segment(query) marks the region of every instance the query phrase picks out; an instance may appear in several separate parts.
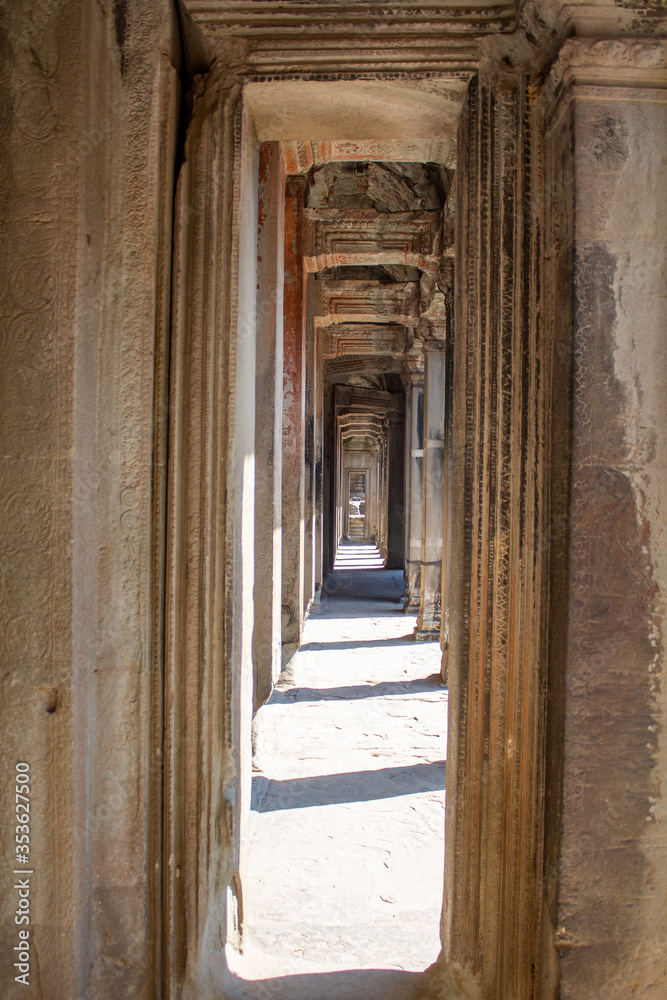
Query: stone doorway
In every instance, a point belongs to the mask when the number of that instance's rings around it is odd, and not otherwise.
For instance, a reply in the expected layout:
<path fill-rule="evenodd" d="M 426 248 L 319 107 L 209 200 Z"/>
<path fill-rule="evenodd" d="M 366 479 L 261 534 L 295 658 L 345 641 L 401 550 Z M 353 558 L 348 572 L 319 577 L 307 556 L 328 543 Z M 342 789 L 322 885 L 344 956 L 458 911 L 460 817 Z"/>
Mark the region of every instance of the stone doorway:
<path fill-rule="evenodd" d="M 407 112 L 405 88 L 385 83 L 248 83 L 228 90 L 204 89 L 196 102 L 180 191 L 184 216 L 181 296 L 210 301 L 200 316 L 185 315 L 181 336 L 189 338 L 188 356 L 205 362 L 199 376 L 190 369 L 189 385 L 205 380 L 204 424 L 197 424 L 206 451 L 195 450 L 196 475 L 212 501 L 221 489 L 227 501 L 225 524 L 209 520 L 216 504 L 198 502 L 187 523 L 212 556 L 198 590 L 190 592 L 202 615 L 213 580 L 219 578 L 222 618 L 211 621 L 210 641 L 224 649 L 226 701 L 200 720 L 196 745 L 206 747 L 211 775 L 218 774 L 205 799 L 188 807 L 187 815 L 200 824 L 222 809 L 228 820 L 213 838 L 206 883 L 173 883 L 173 919 L 235 944 L 242 946 L 250 805 L 250 728 L 252 716 L 302 642 L 306 614 L 334 560 L 336 543 L 343 533 L 344 442 L 364 437 L 361 462 L 373 470 L 388 502 L 373 513 L 382 559 L 407 569 L 406 553 L 419 550 L 419 574 L 407 571 L 407 583 L 419 588 L 419 613 L 415 637 L 439 640 L 455 697 L 450 702 L 450 744 L 458 755 L 466 727 L 481 732 L 461 691 L 468 682 L 466 660 L 450 655 L 463 636 L 455 610 L 468 572 L 461 561 L 463 536 L 450 537 L 451 514 L 467 496 L 455 442 L 465 426 L 464 410 L 475 397 L 465 382 L 453 383 L 453 308 L 464 301 L 456 283 L 453 179 L 462 162 L 453 157 L 455 131 L 466 90 L 460 79 L 446 75 L 429 84 L 427 99 L 411 92 Z M 448 808 L 448 841 L 459 846 L 447 855 L 449 901 L 444 911 L 442 963 L 433 975 L 456 976 L 460 928 L 474 925 L 478 904 L 470 898 L 466 917 L 452 924 L 458 898 L 467 892 L 461 848 L 476 850 L 454 771 Z M 525 901 L 493 932 L 537 940 Z M 520 822 L 539 825 L 539 799 L 527 798 Z M 346 114 L 358 138 L 292 140 L 295 133 L 329 136 L 347 132 Z M 181 416 L 175 415 L 176 433 L 190 435 L 186 383 Z M 203 684 L 214 688 L 215 657 L 202 656 Z M 215 334 L 217 315 L 230 327 L 230 341 L 220 343 Z M 222 710 L 228 725 L 214 737 L 207 725 Z M 523 740 L 527 768 L 534 772 L 536 744 Z M 412 204 L 386 204 L 389 193 L 411 194 Z M 457 213 L 466 203 L 467 181 L 457 183 Z M 219 450 L 224 459 L 211 478 L 205 466 Z M 215 244 L 220 247 L 218 263 L 198 252 Z M 524 683 L 539 693 L 539 677 L 527 674 Z M 331 198 L 335 207 L 311 206 L 311 200 Z M 195 895 L 202 925 L 191 924 Z M 341 207 L 350 194 L 364 206 Z M 210 886 L 219 882 L 225 890 L 210 896 Z M 300 125 L 294 108 L 308 108 Z M 527 853 L 516 871 L 533 863 Z M 186 805 L 174 800 L 174 816 Z M 502 838 L 490 850 L 504 851 Z"/>
<path fill-rule="evenodd" d="M 18 0 L 0 5 L 2 225 L 0 246 L 2 651 L 3 788 L 13 788 L 15 763 L 31 763 L 31 856 L 38 860 L 30 934 L 36 992 L 79 997 L 222 1000 L 227 944 L 238 943 L 243 925 L 251 803 L 252 712 L 267 701 L 283 664 L 303 645 L 306 614 L 335 558 L 338 472 L 322 456 L 336 454 L 337 418 L 368 415 L 370 453 L 387 482 L 387 515 L 377 510 L 378 558 L 402 563 L 418 639 L 441 654 L 449 689 L 445 883 L 440 956 L 429 977 L 430 997 L 511 1000 L 665 995 L 666 914 L 664 608 L 665 581 L 664 328 L 666 36 L 665 4 L 606 0 L 353 0 L 112 0 Z M 386 201 L 385 177 L 445 164 L 445 208 Z M 418 331 L 431 290 L 452 338 Z M 401 538 L 389 493 L 402 462 L 394 422 L 404 435 Z M 20 991 L 10 944 L 0 965 L 0 994 Z M 346 197 L 365 198 L 355 217 L 307 198 Z M 2 908 L 3 937 L 15 943 L 15 901 L 9 892 Z M 4 810 L 3 844 L 13 843 L 12 810 Z M 416 336 L 424 365 L 407 363 Z M 435 287 L 424 278 L 440 257 Z M 372 248 L 385 259 L 359 261 Z"/>
<path fill-rule="evenodd" d="M 417 405 L 414 391 L 422 375 L 425 339 L 436 345 L 446 339 L 452 267 L 441 270 L 454 248 L 443 244 L 444 209 L 453 171 L 454 103 L 461 102 L 461 82 L 444 78 L 423 105 L 411 101 L 410 115 L 403 111 L 404 93 L 385 84 L 336 87 L 332 123 L 330 95 L 315 84 L 275 91 L 287 109 L 304 98 L 313 118 L 305 126 L 333 141 L 281 139 L 282 114 L 265 116 L 266 87 L 254 84 L 222 100 L 204 91 L 190 129 L 192 182 L 181 177 L 181 196 L 188 198 L 186 239 L 189 252 L 201 244 L 197 232 L 233 209 L 230 270 L 208 275 L 184 256 L 182 272 L 220 302 L 237 331 L 233 348 L 210 340 L 206 317 L 182 334 L 201 338 L 210 381 L 226 368 L 224 410 L 203 428 L 215 451 L 223 425 L 234 427 L 225 467 L 228 534 L 224 535 L 226 605 L 222 623 L 226 655 L 235 666 L 229 677 L 229 728 L 217 752 L 201 719 L 199 742 L 221 761 L 219 789 L 211 787 L 210 795 L 228 799 L 227 845 L 218 852 L 230 872 L 227 891 L 214 907 L 229 944 L 242 945 L 250 804 L 250 720 L 302 642 L 307 610 L 318 597 L 349 524 L 350 489 L 363 474 L 364 537 L 376 544 L 381 564 L 404 579 L 406 549 L 422 548 L 422 517 L 422 492 L 414 477 L 410 494 L 405 490 L 417 443 L 406 429 L 406 407 Z M 366 103 L 369 120 L 355 141 L 334 138 L 348 107 L 355 117 Z M 209 174 L 231 169 L 233 181 L 227 204 L 219 185 L 211 192 Z M 189 906 L 181 885 L 174 884 L 174 920 L 185 919 Z M 209 382 L 211 415 L 222 405 L 222 383 Z M 443 504 L 443 448 L 439 475 L 430 474 L 432 493 Z M 444 442 L 444 406 L 438 432 L 432 425 L 430 438 Z M 423 653 L 441 660 L 438 626 L 433 647 Z M 373 123 L 380 99 L 384 124 Z M 433 103 L 438 106 L 437 129 L 433 135 Z M 213 193 L 216 211 L 203 210 Z M 226 793 L 226 768 L 233 784 Z"/>

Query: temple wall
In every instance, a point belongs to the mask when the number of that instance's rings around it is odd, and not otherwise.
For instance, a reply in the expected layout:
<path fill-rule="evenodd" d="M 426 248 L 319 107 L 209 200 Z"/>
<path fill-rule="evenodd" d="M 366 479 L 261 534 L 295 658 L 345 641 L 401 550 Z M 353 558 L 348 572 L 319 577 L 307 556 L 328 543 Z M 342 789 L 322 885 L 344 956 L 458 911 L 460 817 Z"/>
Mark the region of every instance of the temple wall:
<path fill-rule="evenodd" d="M 257 483 L 256 442 L 271 455 L 282 411 L 256 431 L 257 397 L 282 402 L 279 350 L 258 378 L 256 339 L 271 343 L 273 323 L 256 330 L 259 140 L 362 138 L 426 137 L 452 148 L 459 116 L 457 241 L 447 599 L 450 692 L 446 881 L 442 960 L 432 974 L 433 995 L 495 1000 L 662 1000 L 665 990 L 667 756 L 662 655 L 667 556 L 665 525 L 665 272 L 667 125 L 665 44 L 640 40 L 594 41 L 599 32 L 664 30 L 647 8 L 635 25 L 628 3 L 528 4 L 544 36 L 518 36 L 511 3 L 478 29 L 503 36 L 496 48 L 453 38 L 445 5 L 429 8 L 435 28 L 407 16 L 387 26 L 386 50 L 358 23 L 338 27 L 325 51 L 306 13 L 289 40 L 229 21 L 225 4 L 191 4 L 218 59 L 208 76 L 192 31 L 186 73 L 180 41 L 185 13 L 168 0 L 19 0 L 3 5 L 0 44 L 0 655 L 2 664 L 0 801 L 5 891 L 0 894 L 0 995 L 17 998 L 222 997 L 227 976 L 223 946 L 242 937 L 244 868 L 249 810 L 256 538 L 276 542 L 279 477 Z M 321 456 L 335 453 L 336 401 L 319 356 L 306 415 L 316 421 L 314 507 L 320 518 L 304 590 L 302 565 L 294 565 L 297 604 L 307 603 L 321 565 L 330 569 L 335 474 Z M 30 879 L 31 986 L 15 981 L 17 874 Z M 16 762 L 30 764 L 30 866 L 16 859 Z M 255 525 L 263 487 L 274 496 L 274 515 Z M 275 309 L 281 310 L 278 269 L 265 275 Z M 580 38 L 561 44 L 581 9 Z M 266 641 L 276 673 L 276 621 Z M 264 598 L 277 618 L 277 580 Z M 388 463 L 404 468 L 400 436 Z M 281 4 L 261 13 L 283 18 Z"/>
<path fill-rule="evenodd" d="M 657 1000 L 665 993 L 665 928 L 667 924 L 667 856 L 665 852 L 665 783 L 667 755 L 664 732 L 665 693 L 662 671 L 666 536 L 660 498 L 666 496 L 665 443 L 661 430 L 667 410 L 665 272 L 667 153 L 666 51 L 661 43 L 569 43 L 560 55 L 566 81 L 573 78 L 563 102 L 571 119 L 574 166 L 573 378 L 567 669 L 565 695 L 562 830 L 557 947 L 563 1000 L 622 999 L 634 994 Z"/>
<path fill-rule="evenodd" d="M 2 893 L 2 996 L 153 997 L 159 899 L 153 855 L 159 838 L 156 739 L 159 710 L 159 627 L 154 614 L 160 528 L 165 329 L 168 298 L 172 186 L 179 97 L 176 71 L 171 64 L 172 25 L 168 3 L 89 5 L 48 1 L 13 5 L 4 15 L 3 177 L 1 434 L 2 446 L 2 657 L 7 685 L 0 709 L 7 751 L 2 768 L 4 870 L 14 868 L 13 787 L 16 761 L 31 764 L 31 989 L 15 981 L 10 956 L 17 937 L 14 890 Z"/>

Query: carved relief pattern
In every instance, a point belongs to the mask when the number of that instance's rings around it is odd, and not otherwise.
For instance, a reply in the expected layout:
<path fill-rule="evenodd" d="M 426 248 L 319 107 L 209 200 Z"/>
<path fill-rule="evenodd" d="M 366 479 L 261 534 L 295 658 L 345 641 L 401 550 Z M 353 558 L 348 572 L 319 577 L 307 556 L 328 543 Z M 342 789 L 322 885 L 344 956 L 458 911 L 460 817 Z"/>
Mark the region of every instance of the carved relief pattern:
<path fill-rule="evenodd" d="M 404 213 L 393 213 L 390 220 L 378 213 L 359 211 L 355 217 L 344 216 L 336 210 L 309 209 L 304 212 L 307 221 L 306 252 L 303 263 L 308 272 L 318 271 L 328 267 L 350 264 L 405 264 L 419 267 L 423 270 L 437 268 L 440 258 L 434 255 L 442 216 L 438 212 Z"/>
<path fill-rule="evenodd" d="M 348 286 L 341 282 L 324 281 L 323 286 L 323 315 L 316 317 L 315 327 L 328 326 L 347 322 L 396 323 L 406 326 L 416 326 L 420 320 L 417 314 L 419 303 L 419 287 L 416 282 L 406 283 L 394 283 L 389 291 L 380 284 L 353 282 Z"/>
<path fill-rule="evenodd" d="M 338 3 L 327 0 L 308 6 L 308 17 L 299 1 L 276 5 L 220 0 L 210 3 L 188 0 L 187 9 L 215 46 L 229 44 L 229 38 L 248 39 L 247 72 L 259 76 L 287 77 L 353 73 L 371 78 L 383 73 L 439 74 L 446 71 L 468 75 L 474 70 L 475 36 L 511 30 L 516 21 L 516 4 L 503 0 L 490 4 L 443 4 L 397 0 L 380 13 L 376 3 Z M 360 23 L 367 30 L 359 31 Z"/>
<path fill-rule="evenodd" d="M 350 332 L 332 332 L 330 339 L 331 343 L 329 351 L 325 356 L 360 355 L 383 353 L 387 354 L 403 352 L 406 338 L 404 331 L 394 332 L 389 331 L 379 332 L 370 335 L 366 330 L 357 334 Z"/>
<path fill-rule="evenodd" d="M 152 996 L 161 912 L 158 901 L 161 778 L 156 746 L 161 678 L 155 675 L 158 654 L 153 648 L 157 608 L 150 602 L 157 585 L 152 547 L 159 544 L 159 515 L 160 469 L 153 467 L 161 417 L 158 391 L 165 341 L 163 300 L 168 291 L 163 255 L 171 255 L 171 224 L 169 204 L 173 158 L 169 135 L 178 100 L 168 55 L 162 51 L 166 31 L 164 6 L 152 0 L 140 0 L 126 6 L 121 31 L 110 16 L 106 51 L 110 84 L 104 107 L 98 109 L 78 151 L 86 159 L 103 152 L 115 207 L 108 223 L 107 266 L 97 299 L 84 322 L 99 335 L 99 416 L 97 430 L 100 451 L 108 458 L 103 475 L 96 484 L 99 540 L 103 554 L 99 567 L 100 615 L 98 697 L 104 704 L 104 725 L 98 720 L 97 753 L 113 763 L 113 773 L 140 775 L 135 788 L 123 788 L 114 778 L 96 783 L 94 808 L 101 817 L 111 810 L 124 818 L 122 822 L 94 824 L 96 852 L 125 873 L 133 888 L 123 899 L 123 935 L 109 925 L 110 914 L 101 903 L 106 890 L 96 899 L 91 931 L 93 961 L 89 978 L 100 985 L 113 980 L 117 992 L 146 997 Z M 117 698 L 103 698 L 112 678 Z M 149 836 L 137 837 L 137 816 Z M 109 124 L 96 132 L 100 120 Z"/>
<path fill-rule="evenodd" d="M 55 185 L 55 167 L 63 152 L 65 131 L 74 121 L 71 97 L 77 74 L 67 79 L 62 72 L 63 3 L 38 1 L 0 5 L 0 340 L 0 432 L 2 439 L 0 458 L 0 654 L 3 688 L 0 700 L 0 725 L 7 750 L 5 764 L 21 759 L 31 762 L 36 808 L 30 845 L 46 873 L 34 902 L 33 923 L 41 970 L 53 969 L 63 991 L 74 993 L 70 967 L 61 959 L 70 942 L 53 940 L 52 925 L 68 926 L 72 904 L 70 819 L 52 829 L 49 819 L 61 810 L 66 818 L 72 811 L 69 744 L 72 593 L 71 588 L 71 483 L 73 328 L 75 310 L 72 281 L 76 249 L 70 222 L 77 200 L 76 177 Z M 13 934 L 14 914 L 8 898 L 0 906 L 4 936 Z M 57 691 L 58 713 L 46 709 L 40 693 L 46 687 Z M 8 964 L 0 982 L 0 993 L 7 996 L 16 986 Z M 5 797 L 10 781 L 4 773 L 0 798 L 6 823 L 10 813 Z M 69 31 L 78 32 L 77 11 L 70 12 Z M 0 839 L 8 852 L 11 842 L 4 825 Z M 50 988 L 42 977 L 38 992 Z"/>
<path fill-rule="evenodd" d="M 547 501 L 540 489 L 540 478 L 549 454 L 548 344 L 540 340 L 534 304 L 540 253 L 531 193 L 540 166 L 525 81 L 519 71 L 491 84 L 483 78 L 472 84 L 458 145 L 463 157 L 458 174 L 458 217 L 460 229 L 456 270 L 464 282 L 459 301 L 454 378 L 454 451 L 465 458 L 454 466 L 453 511 L 459 539 L 451 558 L 451 610 L 449 670 L 458 673 L 450 703 L 458 757 L 447 797 L 456 798 L 457 808 L 449 812 L 447 836 L 456 839 L 457 852 L 448 855 L 446 876 L 447 916 L 445 954 L 480 978 L 483 996 L 533 997 L 533 983 L 528 971 L 537 960 L 542 887 L 543 775 L 543 675 L 544 610 L 539 601 L 547 565 L 541 540 Z"/>
<path fill-rule="evenodd" d="M 548 78 L 541 100 L 547 105 L 575 80 L 578 84 L 611 87 L 657 87 L 663 89 L 667 86 L 667 41 L 658 38 L 641 40 L 620 38 L 599 40 L 578 38 L 565 41 Z"/>
<path fill-rule="evenodd" d="M 67 390 L 56 407 L 56 375 L 59 367 L 65 375 L 69 367 L 67 337 L 55 349 L 55 334 L 62 305 L 61 293 L 65 274 L 58 272 L 58 245 L 63 236 L 62 216 L 71 191 L 61 191 L 58 201 L 52 196 L 48 225 L 34 221 L 42 215 L 31 198 L 43 179 L 38 168 L 44 161 L 56 161 L 61 143 L 57 110 L 60 99 L 60 82 L 56 77 L 60 56 L 58 44 L 59 5 L 41 3 L 4 12 L 1 35 L 0 111 L 2 202 L 0 206 L 3 234 L 0 250 L 0 419 L 4 451 L 0 466 L 0 553 L 5 567 L 12 567 L 12 579 L 3 580 L 2 623 L 0 630 L 0 650 L 5 668 L 22 686 L 48 673 L 51 680 L 64 667 L 54 661 L 53 631 L 57 560 L 66 557 L 55 548 L 63 533 L 51 504 L 57 489 L 59 466 L 56 457 L 68 444 L 67 424 L 58 426 L 57 413 L 67 409 Z"/>
<path fill-rule="evenodd" d="M 318 166 L 331 162 L 370 161 L 388 162 L 395 161 L 412 161 L 422 163 L 451 163 L 454 144 L 450 138 L 444 139 L 419 140 L 415 139 L 399 140 L 374 140 L 356 141 L 350 140 L 328 141 L 284 141 L 282 145 L 288 174 L 306 173 L 314 165 Z"/>

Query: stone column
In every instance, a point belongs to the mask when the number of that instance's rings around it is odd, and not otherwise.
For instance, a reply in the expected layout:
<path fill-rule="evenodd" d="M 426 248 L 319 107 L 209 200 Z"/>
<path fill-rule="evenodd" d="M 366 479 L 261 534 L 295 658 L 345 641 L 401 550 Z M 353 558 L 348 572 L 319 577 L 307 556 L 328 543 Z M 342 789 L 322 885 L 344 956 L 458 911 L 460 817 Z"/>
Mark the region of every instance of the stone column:
<path fill-rule="evenodd" d="M 448 676 L 450 613 L 449 579 L 452 544 L 452 522 L 451 511 L 452 495 L 451 486 L 454 457 L 453 450 L 452 416 L 453 394 L 453 363 L 455 338 L 454 323 L 454 269 L 450 262 L 447 267 L 450 279 L 445 292 L 445 303 L 448 334 L 446 344 L 445 377 L 445 430 L 444 453 L 442 555 L 441 600 L 442 604 L 440 642 L 442 652 L 441 661 L 441 674 L 443 681 L 447 684 Z"/>
<path fill-rule="evenodd" d="M 386 512 L 387 508 L 386 497 L 387 484 L 386 479 L 386 428 L 382 427 L 384 432 L 377 445 L 376 464 L 377 473 L 375 478 L 376 486 L 375 495 L 372 499 L 372 505 L 375 512 L 375 521 L 376 527 L 375 534 L 377 546 L 385 560 L 387 556 Z"/>
<path fill-rule="evenodd" d="M 552 407 L 567 415 L 567 388 L 552 382 L 566 375 L 566 365 L 554 366 L 550 338 L 541 313 L 541 269 L 545 258 L 539 214 L 541 146 L 528 73 L 499 59 L 492 72 L 487 69 L 471 82 L 459 129 L 457 181 L 457 284 L 453 375 L 451 545 L 447 586 L 449 613 L 449 708 L 445 886 L 443 926 L 442 984 L 447 984 L 463 970 L 470 988 L 465 997 L 535 1000 L 538 979 L 549 977 L 545 895 L 545 772 L 548 597 L 552 594 L 547 561 L 551 539 L 549 518 L 559 516 L 547 497 L 552 484 L 567 483 L 567 470 L 562 467 L 562 441 L 555 447 L 552 430 Z M 548 866 L 556 872 L 558 858 L 549 858 Z M 562 318 L 572 315 L 560 302 Z"/>
<path fill-rule="evenodd" d="M 315 280 L 315 275 L 309 275 L 306 284 L 306 306 L 305 351 L 306 355 L 305 398 L 304 470 L 305 474 L 304 499 L 305 503 L 303 601 L 304 616 L 307 613 L 315 593 L 315 570 L 316 548 L 315 521 L 316 472 L 315 461 L 316 447 L 315 436 L 316 432 L 317 376 L 317 346 L 314 328 L 314 305 L 311 290 Z"/>
<path fill-rule="evenodd" d="M 421 572 L 420 610 L 414 636 L 418 640 L 440 638 L 441 608 L 444 459 L 445 403 L 445 340 L 431 338 L 424 342 L 424 397 L 422 511 Z"/>
<path fill-rule="evenodd" d="M 323 486 L 322 501 L 322 568 L 323 580 L 333 567 L 336 549 L 336 500 L 335 496 L 336 468 L 338 459 L 335 408 L 335 386 L 328 382 L 323 388 L 322 464 L 322 482 Z"/>
<path fill-rule="evenodd" d="M 165 938 L 168 997 L 180 995 L 185 981 L 207 980 L 221 942 L 237 942 L 241 926 L 250 808 L 254 601 L 256 324 L 258 201 L 258 151 L 251 121 L 240 103 L 240 87 L 224 86 L 213 73 L 198 86 L 177 193 L 171 375 L 169 529 L 166 606 L 166 678 L 164 754 L 164 850 L 169 862 L 164 884 Z M 206 843 L 210 852 L 202 865 L 201 845 Z"/>
<path fill-rule="evenodd" d="M 256 470 L 255 489 L 255 568 L 253 653 L 254 705 L 255 710 L 267 700 L 281 668 L 281 606 L 282 600 L 281 531 L 282 491 L 282 419 L 283 311 L 284 199 L 285 187 L 284 166 L 278 143 L 265 143 L 260 147 L 259 172 L 256 375 L 256 410 L 255 433 Z"/>
<path fill-rule="evenodd" d="M 316 598 L 321 590 L 323 582 L 324 560 L 323 517 L 324 487 L 323 460 L 324 438 L 324 368 L 323 349 L 320 337 L 314 333 L 315 369 L 315 387 L 314 454 L 315 508 L 314 525 L 315 543 L 315 590 Z M 311 297 L 322 296 L 319 288 L 313 287 Z M 322 310 L 318 303 L 313 302 L 313 307 L 317 314 Z"/>
<path fill-rule="evenodd" d="M 421 583 L 421 563 L 423 502 L 422 487 L 423 461 L 423 395 L 424 391 L 423 372 L 410 374 L 407 390 L 407 428 L 406 440 L 407 462 L 407 505 L 406 530 L 407 602 L 404 609 L 406 614 L 418 614 L 420 607 Z"/>
<path fill-rule="evenodd" d="M 402 396 L 396 396 L 401 405 L 389 411 L 388 416 L 387 439 L 387 561 L 386 565 L 388 569 L 402 569 L 404 562 L 405 508 L 404 453 L 405 427 L 405 414 Z"/>
<path fill-rule="evenodd" d="M 572 409 L 568 547 L 560 596 L 567 613 L 558 649 L 565 662 L 553 685 L 562 706 L 562 756 L 554 757 L 563 779 L 557 814 L 560 837 L 558 884 L 549 892 L 561 996 L 621 999 L 632 996 L 658 996 L 664 989 L 667 913 L 667 850 L 665 804 L 658 787 L 667 773 L 667 740 L 665 736 L 664 596 L 667 591 L 667 540 L 664 529 L 667 458 L 664 429 L 667 398 L 665 263 L 667 249 L 667 43 L 663 40 L 567 40 L 547 85 L 546 192 L 550 192 L 549 317 L 557 334 L 558 366 L 572 369 Z"/>
<path fill-rule="evenodd" d="M 168 9 L 151 3 L 123 15 L 122 58 L 106 10 L 91 4 L 45 4 L 16 0 L 2 8 L 2 153 L 0 222 L 0 659 L 2 664 L 0 786 L 3 790 L 0 830 L 5 872 L 0 912 L 0 996 L 129 996 L 145 1000 L 159 992 L 158 955 L 162 930 L 161 797 L 163 785 L 160 722 L 163 693 L 163 618 L 166 395 L 177 116 L 180 101 Z M 16 857 L 25 856 L 30 893 L 30 923 L 17 925 Z M 18 846 L 16 827 L 24 790 L 16 779 L 28 773 L 30 841 Z M 29 985 L 17 981 L 19 932 L 29 930 Z"/>
<path fill-rule="evenodd" d="M 306 179 L 302 176 L 288 177 L 285 194 L 284 325 L 283 409 L 282 556 L 282 658 L 284 664 L 300 644 L 303 620 L 305 461 L 305 336 L 303 252 L 303 210 Z"/>

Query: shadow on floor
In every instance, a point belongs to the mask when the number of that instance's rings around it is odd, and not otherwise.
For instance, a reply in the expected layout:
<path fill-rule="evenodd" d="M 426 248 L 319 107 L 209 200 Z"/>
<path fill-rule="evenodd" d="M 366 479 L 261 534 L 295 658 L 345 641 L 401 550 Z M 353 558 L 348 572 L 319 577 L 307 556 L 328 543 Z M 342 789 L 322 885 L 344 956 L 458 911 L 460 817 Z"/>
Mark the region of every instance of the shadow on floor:
<path fill-rule="evenodd" d="M 367 599 L 377 601 L 401 601 L 405 590 L 405 582 L 402 570 L 334 570 L 328 574 L 323 587 L 324 596 L 339 598 Z"/>
<path fill-rule="evenodd" d="M 306 643 L 300 646 L 300 651 L 312 651 L 356 649 L 390 646 L 410 645 L 414 647 L 415 643 L 413 632 L 411 632 L 399 637 L 378 639 L 366 639 L 344 640 L 332 642 L 314 642 Z"/>
<path fill-rule="evenodd" d="M 306 808 L 339 803 L 370 801 L 418 793 L 445 791 L 445 760 L 436 762 L 384 768 L 338 774 L 329 774 L 283 780 L 268 780 L 263 776 L 253 777 L 252 809 L 259 812 Z"/>
<path fill-rule="evenodd" d="M 411 695 L 434 692 L 438 690 L 444 692 L 447 688 L 440 674 L 433 674 L 426 678 L 409 681 L 391 681 L 374 684 L 353 685 L 330 688 L 310 688 L 301 686 L 275 689 L 271 697 L 270 704 L 287 704 L 297 702 L 318 701 L 357 700 L 372 697 Z M 302 650 L 316 645 L 322 648 L 328 648 L 328 644 L 310 644 L 309 647 L 301 647 Z M 350 648 L 354 648 L 356 644 L 350 643 Z"/>
<path fill-rule="evenodd" d="M 237 979 L 229 983 L 229 1000 L 418 1000 L 420 986 L 424 984 L 424 974 L 389 970 L 369 969 L 293 975 L 253 981 Z"/>

